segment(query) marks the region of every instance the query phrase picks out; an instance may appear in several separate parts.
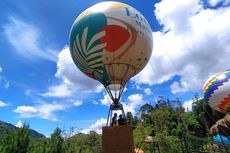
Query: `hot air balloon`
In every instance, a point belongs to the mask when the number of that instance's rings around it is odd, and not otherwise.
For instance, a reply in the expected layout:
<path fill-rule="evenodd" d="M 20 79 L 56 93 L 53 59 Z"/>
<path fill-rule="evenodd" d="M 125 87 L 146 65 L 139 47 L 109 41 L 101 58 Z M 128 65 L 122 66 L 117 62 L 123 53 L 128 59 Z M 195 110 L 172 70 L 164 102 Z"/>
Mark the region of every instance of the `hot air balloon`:
<path fill-rule="evenodd" d="M 206 82 L 203 88 L 204 98 L 212 108 L 220 112 L 225 113 L 230 111 L 230 70 L 226 70 L 226 71 L 221 72 L 214 75 L 208 80 Z"/>
<path fill-rule="evenodd" d="M 70 33 L 70 50 L 72 58 L 76 66 L 86 75 L 91 78 L 99 81 L 105 88 L 112 100 L 114 105 L 120 107 L 119 100 L 126 84 L 129 79 L 141 71 L 145 66 L 149 60 L 152 52 L 152 34 L 151 29 L 146 19 L 135 9 L 126 4 L 117 2 L 113 2 L 105 2 L 99 3 L 87 9 L 77 17 L 72 26 Z"/>
<path fill-rule="evenodd" d="M 91 78 L 97 80 L 102 84 L 103 84 L 113 103 L 111 105 L 109 114 L 111 120 L 112 110 L 122 110 L 123 116 L 124 114 L 123 106 L 119 102 L 126 83 L 135 75 L 139 73 L 145 66 L 151 57 L 153 41 L 152 38 L 152 32 L 149 24 L 142 14 L 141 14 L 135 9 L 124 3 L 108 1 L 110 2 L 105 2 L 99 3 L 87 9 L 77 17 L 72 26 L 70 33 L 70 42 L 69 44 L 71 56 L 76 66 L 86 75 Z M 132 126 L 102 127 L 102 143 L 103 153 L 113 153 L 117 152 L 134 153 L 134 146 Z M 108 115 L 107 126 L 109 117 Z"/>

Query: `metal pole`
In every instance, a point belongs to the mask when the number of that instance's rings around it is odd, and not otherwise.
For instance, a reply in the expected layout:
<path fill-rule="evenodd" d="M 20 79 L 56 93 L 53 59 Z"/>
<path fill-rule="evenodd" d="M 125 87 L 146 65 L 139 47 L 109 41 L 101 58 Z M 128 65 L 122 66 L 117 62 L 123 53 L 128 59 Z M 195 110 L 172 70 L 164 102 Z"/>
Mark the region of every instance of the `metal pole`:
<path fill-rule="evenodd" d="M 110 115 L 111 109 L 109 107 L 109 110 L 107 120 L 106 126 L 108 126 Z"/>

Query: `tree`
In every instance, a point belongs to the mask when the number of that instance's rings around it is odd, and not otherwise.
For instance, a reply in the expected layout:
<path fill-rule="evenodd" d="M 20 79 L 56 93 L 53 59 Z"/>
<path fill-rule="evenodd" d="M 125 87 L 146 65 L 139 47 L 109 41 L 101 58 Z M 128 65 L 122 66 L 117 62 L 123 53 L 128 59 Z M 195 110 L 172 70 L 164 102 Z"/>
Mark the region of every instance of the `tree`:
<path fill-rule="evenodd" d="M 163 96 L 158 96 L 156 103 L 156 108 L 164 107 L 165 106 L 169 106 L 170 108 L 171 104 L 170 100 L 166 98 Z"/>
<path fill-rule="evenodd" d="M 132 125 L 133 121 L 133 117 L 132 112 L 127 112 L 127 116 L 126 114 L 127 120 L 127 124 L 128 124 Z"/>
<path fill-rule="evenodd" d="M 89 149 L 90 147 L 91 152 L 96 153 L 100 153 L 102 151 L 100 145 L 101 147 L 101 141 L 100 137 L 102 136 L 98 135 L 95 131 L 90 131 L 89 135 L 88 136 L 88 140 L 87 138 Z"/>
<path fill-rule="evenodd" d="M 201 132 L 200 133 L 202 137 L 209 135 L 209 129 L 210 129 L 212 125 L 214 125 L 216 121 L 224 117 L 224 114 L 223 114 L 212 109 L 204 99 L 199 99 L 198 95 L 196 93 L 194 96 L 193 108 L 192 106 L 193 111 L 191 112 L 193 112 L 195 116 L 197 121 L 198 121 L 200 126 L 203 131 Z"/>
<path fill-rule="evenodd" d="M 20 128 L 16 129 L 16 131 L 9 133 L 4 136 L 0 139 L 0 152 L 3 153 L 27 153 L 30 141 L 30 136 L 31 134 L 29 130 L 29 126 L 25 124 L 24 124 L 22 128 Z"/>
<path fill-rule="evenodd" d="M 150 114 L 151 112 L 154 108 L 152 105 L 146 103 L 145 105 L 144 103 L 144 105 L 140 107 L 140 111 L 143 112 L 147 113 L 145 114 Z"/>
<path fill-rule="evenodd" d="M 65 143 L 68 142 L 68 143 L 73 145 L 73 144 L 75 145 L 70 147 L 73 147 L 72 151 L 74 151 L 78 153 L 101 153 L 102 150 L 101 145 L 101 135 L 98 134 L 94 131 L 90 131 L 89 134 L 79 133 L 70 138 L 65 141 Z M 72 152 L 67 152 L 70 153 Z M 65 153 L 67 153 L 66 151 Z"/>
<path fill-rule="evenodd" d="M 151 117 L 151 118 L 154 124 L 154 130 L 157 134 L 159 132 L 166 131 L 168 133 L 170 125 L 172 125 L 171 118 L 171 114 L 170 110 L 166 107 L 153 111 L 152 110 Z"/>
<path fill-rule="evenodd" d="M 43 138 L 39 139 L 35 141 L 31 142 L 30 147 L 29 145 L 28 153 L 49 153 L 50 149 L 49 151 L 49 139 L 47 138 Z"/>
<path fill-rule="evenodd" d="M 158 133 L 155 138 L 155 139 L 158 143 L 159 151 L 162 153 L 180 153 L 184 152 L 182 151 L 182 147 L 180 145 L 180 141 L 177 137 L 173 136 L 168 136 L 167 134 L 163 133 Z"/>
<path fill-rule="evenodd" d="M 49 145 L 50 153 L 61 153 L 62 149 L 62 145 L 64 140 L 61 134 L 62 134 L 62 130 L 61 132 L 60 128 L 56 128 L 54 131 L 54 132 L 51 136 L 50 140 L 49 141 Z"/>
<path fill-rule="evenodd" d="M 146 103 L 145 105 L 144 103 L 143 107 L 142 105 L 140 109 L 142 121 L 144 124 L 152 124 L 151 115 L 151 113 L 154 109 L 152 105 L 151 107 L 151 105 Z"/>

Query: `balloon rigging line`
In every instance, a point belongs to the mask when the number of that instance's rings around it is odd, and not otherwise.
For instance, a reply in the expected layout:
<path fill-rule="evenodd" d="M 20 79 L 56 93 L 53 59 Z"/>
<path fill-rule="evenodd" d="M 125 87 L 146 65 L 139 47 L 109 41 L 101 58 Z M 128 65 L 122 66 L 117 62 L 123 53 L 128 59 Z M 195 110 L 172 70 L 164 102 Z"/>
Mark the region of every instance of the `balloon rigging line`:
<path fill-rule="evenodd" d="M 109 91 L 109 87 L 105 87 L 106 90 L 110 97 L 111 97 L 112 101 L 114 101 L 114 98 L 110 90 Z"/>
<path fill-rule="evenodd" d="M 133 73 L 131 74 L 135 74 L 136 72 L 136 68 L 131 65 L 124 63 L 114 63 L 110 64 L 105 64 L 104 66 L 109 70 L 110 74 L 110 75 L 113 79 L 108 80 L 112 82 L 111 85 L 114 87 L 111 89 L 115 91 L 113 92 L 112 92 L 109 86 L 105 85 L 104 85 L 106 90 L 110 97 L 111 97 L 112 101 L 116 100 L 114 99 L 120 100 L 121 96 L 122 92 L 123 93 L 125 86 L 128 75 L 128 73 L 132 67 Z M 127 67 L 122 71 L 123 73 L 121 74 L 123 74 L 121 78 L 117 78 L 117 81 L 118 81 L 120 82 L 112 81 L 115 79 L 116 81 L 115 71 L 115 67 L 114 66 L 116 65 L 124 65 Z M 117 88 L 115 83 L 120 84 L 119 89 L 120 90 L 115 89 Z"/>
<path fill-rule="evenodd" d="M 112 65 L 110 63 L 109 65 L 109 71 L 110 71 L 110 67 L 112 67 L 112 75 L 116 73 L 113 71 L 115 71 Z M 114 94 L 116 100 L 116 93 L 115 86 L 115 82 L 113 82 L 114 89 L 115 93 Z M 112 77 L 114 77 L 113 75 Z M 113 78 L 112 80 L 114 80 Z M 109 72 L 109 73 L 110 73 L 111 72 Z M 111 77 L 111 76 L 110 75 L 110 77 Z"/>
<path fill-rule="evenodd" d="M 109 100 L 109 104 L 113 104 L 111 102 L 111 99 L 110 99 L 108 94 L 106 90 L 105 93 L 107 100 Z"/>
<path fill-rule="evenodd" d="M 160 38 L 157 36 L 158 35 L 153 33 L 156 38 L 158 41 L 161 47 L 169 59 L 169 60 L 174 68 L 178 73 L 180 72 L 175 63 L 174 60 L 173 60 L 168 52 L 161 41 L 160 42 Z"/>
<path fill-rule="evenodd" d="M 120 93 L 119 97 L 121 97 L 122 92 L 123 93 L 125 86 L 127 82 L 125 80 L 127 80 L 126 77 L 127 77 L 130 66 L 128 65 L 125 66 L 127 67 L 125 72 L 122 78 L 124 78 L 124 79 L 123 81 L 121 78 L 121 82 L 122 86 L 120 86 L 120 91 L 119 89 Z M 123 84 L 124 84 L 124 85 L 123 86 Z"/>

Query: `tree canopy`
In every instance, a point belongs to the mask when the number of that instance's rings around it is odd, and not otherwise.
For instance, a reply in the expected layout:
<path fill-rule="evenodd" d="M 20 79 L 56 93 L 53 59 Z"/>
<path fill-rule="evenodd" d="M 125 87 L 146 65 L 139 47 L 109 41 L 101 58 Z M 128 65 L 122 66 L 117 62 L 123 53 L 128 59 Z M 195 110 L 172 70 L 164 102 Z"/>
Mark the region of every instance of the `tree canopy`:
<path fill-rule="evenodd" d="M 138 115 L 133 114 L 130 112 L 127 113 L 127 124 L 133 125 L 135 146 L 141 146 L 141 149 L 145 151 L 157 149 L 159 152 L 168 153 L 183 152 L 188 148 L 208 150 L 215 148 L 217 148 L 203 140 L 212 140 L 212 136 L 209 131 L 210 127 L 218 120 L 224 117 L 225 115 L 211 109 L 207 103 L 203 99 L 199 99 L 195 94 L 191 112 L 182 107 L 182 102 L 178 99 L 171 100 L 160 95 L 155 104 L 156 105 L 145 104 L 141 106 Z M 31 130 L 29 130 L 29 126 L 25 124 L 22 128 L 19 128 L 14 131 L 5 133 L 4 135 L 0 136 L 0 152 L 3 153 L 101 153 L 102 150 L 101 145 L 101 135 L 93 131 L 86 134 L 80 132 L 74 133 L 72 129 L 69 133 L 59 128 L 56 128 L 49 138 L 41 138 L 37 140 L 31 139 Z M 146 137 L 152 137 L 151 144 L 145 143 Z M 218 147 L 219 151 L 220 147 Z"/>

